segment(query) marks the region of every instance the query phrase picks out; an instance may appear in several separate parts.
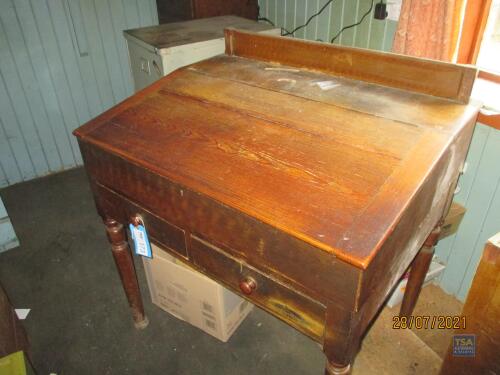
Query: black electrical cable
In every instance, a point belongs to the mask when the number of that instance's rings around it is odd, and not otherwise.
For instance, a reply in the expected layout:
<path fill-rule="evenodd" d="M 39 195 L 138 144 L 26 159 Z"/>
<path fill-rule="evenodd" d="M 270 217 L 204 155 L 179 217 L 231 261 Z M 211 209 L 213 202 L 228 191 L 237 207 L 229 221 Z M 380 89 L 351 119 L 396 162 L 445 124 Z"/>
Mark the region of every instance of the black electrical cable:
<path fill-rule="evenodd" d="M 294 33 L 299 30 L 306 27 L 311 21 L 313 19 L 322 13 L 334 0 L 328 0 L 321 8 L 318 12 L 310 16 L 306 22 L 306 23 L 297 27 L 291 31 L 289 33 L 288 31 L 282 36 L 292 35 L 292 37 Z"/>
<path fill-rule="evenodd" d="M 260 17 L 259 15 L 258 20 L 259 21 L 264 21 L 268 23 L 274 27 L 275 27 L 275 25 L 272 21 L 265 17 Z"/>
<path fill-rule="evenodd" d="M 257 20 L 259 21 L 263 21 L 268 23 L 274 27 L 276 27 L 275 23 L 269 19 L 265 17 L 261 17 L 260 14 L 260 5 L 258 8 L 258 15 Z M 288 30 L 287 30 L 283 27 L 281 27 L 281 34 L 282 36 L 286 34 L 287 36 L 288 34 Z"/>
<path fill-rule="evenodd" d="M 355 23 L 344 27 L 331 39 L 330 43 L 332 43 L 339 37 L 342 32 L 350 28 L 360 25 L 366 17 L 366 16 L 370 14 L 373 8 L 374 2 L 374 0 L 372 0 L 370 6 L 370 7 L 367 12 L 363 14 L 363 15 L 359 21 Z"/>
<path fill-rule="evenodd" d="M 274 27 L 276 27 L 276 26 L 272 21 L 265 17 L 260 17 L 259 15 L 258 20 L 259 21 L 263 21 L 268 23 Z M 285 28 L 281 27 L 281 36 L 286 35 L 287 35 L 288 31 Z"/>
<path fill-rule="evenodd" d="M 328 0 L 318 11 L 318 12 L 314 14 L 309 17 L 305 24 L 301 25 L 290 31 L 282 27 L 281 28 L 281 35 L 284 36 L 292 35 L 299 30 L 306 27 L 313 19 L 321 14 L 334 0 Z M 369 8 L 367 12 L 363 14 L 363 15 L 359 21 L 353 24 L 344 27 L 331 39 L 330 43 L 332 43 L 339 37 L 342 32 L 346 30 L 357 26 L 361 24 L 364 20 L 371 12 L 373 10 L 374 0 L 372 0 Z M 260 6 L 259 11 L 258 21 L 264 21 L 270 24 L 275 27 L 275 25 L 272 21 L 265 17 L 260 17 Z M 383 0 L 379 1 L 383 4 Z"/>

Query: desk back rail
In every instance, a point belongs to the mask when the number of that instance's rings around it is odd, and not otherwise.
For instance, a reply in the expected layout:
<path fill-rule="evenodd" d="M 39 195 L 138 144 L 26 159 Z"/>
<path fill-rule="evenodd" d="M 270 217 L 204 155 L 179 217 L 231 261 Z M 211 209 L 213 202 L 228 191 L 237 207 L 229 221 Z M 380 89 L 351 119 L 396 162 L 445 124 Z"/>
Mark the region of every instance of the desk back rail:
<path fill-rule="evenodd" d="M 402 55 L 374 51 L 356 48 L 339 46 L 325 43 L 305 41 L 296 39 L 245 32 L 229 28 L 225 30 L 226 42 L 226 55 L 237 56 L 257 60 L 278 63 L 291 67 L 317 71 L 343 77 L 448 99 L 462 103 L 468 103 L 477 71 L 473 66 L 453 64 L 434 60 L 429 60 Z"/>

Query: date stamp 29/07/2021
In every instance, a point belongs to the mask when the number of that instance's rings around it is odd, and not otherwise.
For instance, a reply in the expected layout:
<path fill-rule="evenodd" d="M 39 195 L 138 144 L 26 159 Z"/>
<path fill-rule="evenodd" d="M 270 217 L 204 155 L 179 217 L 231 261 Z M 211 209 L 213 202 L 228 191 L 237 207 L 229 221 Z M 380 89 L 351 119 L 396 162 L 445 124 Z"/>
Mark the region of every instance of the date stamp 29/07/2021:
<path fill-rule="evenodd" d="M 418 315 L 406 317 L 404 316 L 394 316 L 392 328 L 395 329 L 466 329 L 466 316 L 436 315 L 432 316 Z"/>

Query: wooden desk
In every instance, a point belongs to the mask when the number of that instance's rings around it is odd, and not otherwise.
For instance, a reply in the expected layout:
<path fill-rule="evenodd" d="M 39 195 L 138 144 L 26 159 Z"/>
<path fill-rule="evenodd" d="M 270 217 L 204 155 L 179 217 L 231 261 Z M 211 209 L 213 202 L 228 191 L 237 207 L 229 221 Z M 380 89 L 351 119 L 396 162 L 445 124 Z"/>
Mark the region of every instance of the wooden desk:
<path fill-rule="evenodd" d="M 76 130 L 98 209 L 105 222 L 112 249 L 137 326 L 142 327 L 147 324 L 123 225 L 144 221 L 152 241 L 323 345 L 329 374 L 348 373 L 362 336 L 391 290 L 426 241 L 411 278 L 411 297 L 405 301 L 407 315 L 412 310 L 437 234 L 429 235 L 447 211 L 474 127 L 478 106 L 467 103 L 476 72 L 473 68 L 382 53 L 290 39 L 226 30 L 226 54 L 178 70 Z"/>

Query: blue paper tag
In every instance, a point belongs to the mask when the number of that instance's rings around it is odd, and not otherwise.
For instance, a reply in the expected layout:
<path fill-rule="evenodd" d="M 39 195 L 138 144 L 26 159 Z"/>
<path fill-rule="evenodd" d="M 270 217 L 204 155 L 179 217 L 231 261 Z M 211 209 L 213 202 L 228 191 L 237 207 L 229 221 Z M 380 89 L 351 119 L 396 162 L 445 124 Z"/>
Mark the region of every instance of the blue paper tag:
<path fill-rule="evenodd" d="M 147 257 L 152 258 L 152 253 L 150 244 L 146 230 L 143 225 L 134 226 L 133 224 L 129 224 L 130 231 L 134 242 L 134 249 L 136 254 Z"/>

